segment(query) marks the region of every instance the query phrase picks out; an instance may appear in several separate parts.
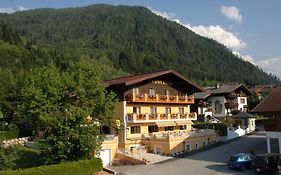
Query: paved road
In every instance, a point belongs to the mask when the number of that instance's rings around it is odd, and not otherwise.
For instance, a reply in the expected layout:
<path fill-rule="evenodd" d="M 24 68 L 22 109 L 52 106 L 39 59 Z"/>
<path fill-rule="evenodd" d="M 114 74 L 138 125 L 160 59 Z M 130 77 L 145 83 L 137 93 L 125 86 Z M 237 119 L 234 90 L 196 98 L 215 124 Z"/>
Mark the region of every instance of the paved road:
<path fill-rule="evenodd" d="M 262 135 L 253 135 L 249 136 L 245 136 L 223 145 L 201 152 L 188 156 L 184 158 L 176 158 L 169 160 L 165 162 L 161 162 L 156 164 L 135 166 L 120 167 L 116 169 L 120 175 L 183 175 L 209 175 L 242 174 L 255 174 L 254 170 L 247 170 L 243 172 L 231 170 L 226 167 L 226 162 L 231 154 L 242 152 L 249 152 L 253 150 L 257 153 L 261 153 L 266 152 L 266 138 Z M 273 144 L 272 147 L 276 148 L 276 141 L 272 140 Z"/>

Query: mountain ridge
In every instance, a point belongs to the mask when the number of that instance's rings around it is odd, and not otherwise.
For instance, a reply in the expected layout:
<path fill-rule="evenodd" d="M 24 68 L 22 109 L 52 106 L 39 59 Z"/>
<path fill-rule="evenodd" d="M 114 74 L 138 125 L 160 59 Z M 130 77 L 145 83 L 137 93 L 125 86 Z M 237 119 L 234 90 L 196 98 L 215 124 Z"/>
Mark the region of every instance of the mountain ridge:
<path fill-rule="evenodd" d="M 242 60 L 236 56 L 227 48 L 218 42 L 208 38 L 197 35 L 192 31 L 181 25 L 159 16 L 153 13 L 147 8 L 139 6 L 134 7 L 121 5 L 116 6 L 103 4 L 98 4 L 85 7 L 81 7 L 58 9 L 39 9 L 28 11 L 19 12 L 12 14 L 0 14 L 0 20 L 10 25 L 18 31 L 24 37 L 37 41 L 39 45 L 46 47 L 55 48 L 63 52 L 72 54 L 77 56 L 84 55 L 88 55 L 94 58 L 103 55 L 107 55 L 116 68 L 120 68 L 129 73 L 136 74 L 166 69 L 173 69 L 192 79 L 200 82 L 209 81 L 223 82 L 234 81 L 250 84 L 257 84 L 280 83 L 280 80 L 275 76 L 266 73 L 260 68 Z"/>

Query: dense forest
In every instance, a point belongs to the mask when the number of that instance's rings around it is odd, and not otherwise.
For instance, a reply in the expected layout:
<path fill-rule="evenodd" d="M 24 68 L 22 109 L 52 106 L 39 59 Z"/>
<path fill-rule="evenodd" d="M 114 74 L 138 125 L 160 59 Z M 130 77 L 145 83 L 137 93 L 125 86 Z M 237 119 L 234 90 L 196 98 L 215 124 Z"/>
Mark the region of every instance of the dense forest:
<path fill-rule="evenodd" d="M 22 41 L 27 46 L 12 54 L 25 62 L 13 60 L 18 64 L 25 64 L 24 67 L 31 67 L 40 64 L 44 64 L 50 60 L 56 62 L 61 67 L 67 67 L 69 63 L 83 57 L 94 58 L 107 57 L 105 65 L 108 63 L 110 67 L 115 69 L 124 73 L 136 74 L 163 69 L 173 69 L 194 80 L 202 84 L 213 82 L 242 82 L 250 85 L 274 83 L 278 83 L 281 81 L 276 77 L 268 74 L 258 67 L 240 59 L 224 46 L 211 39 L 199 36 L 185 27 L 156 15 L 146 8 L 142 7 L 116 6 L 104 5 L 94 5 L 86 7 L 59 9 L 45 9 L 31 10 L 9 14 L 0 14 L 0 20 L 12 27 L 23 37 Z M 10 58 L 2 54 L 1 65 L 8 64 Z M 18 47 L 2 42 L 2 46 L 7 46 L 6 52 L 13 47 Z M 35 53 L 40 55 L 35 58 L 26 55 L 34 55 Z M 39 46 L 44 49 L 33 50 Z M 46 51 L 50 56 L 45 56 Z M 23 57 L 19 56 L 23 53 Z"/>
<path fill-rule="evenodd" d="M 91 62 L 94 66 L 93 68 L 101 72 L 101 79 L 109 79 L 122 76 L 129 75 L 120 69 L 116 69 L 111 62 L 106 56 L 102 56 L 95 59 L 89 58 L 88 56 L 82 55 L 78 57 L 75 57 L 69 54 L 61 53 L 53 49 L 49 49 L 43 48 L 37 45 L 33 41 L 21 38 L 21 36 L 10 27 L 0 22 L 0 119 L 4 116 L 8 116 L 12 119 L 16 112 L 16 108 L 22 101 L 21 96 L 21 92 L 22 88 L 26 83 L 26 78 L 30 73 L 34 69 L 52 64 L 56 66 L 60 71 L 65 71 L 72 70 L 76 63 L 80 60 L 87 60 Z"/>

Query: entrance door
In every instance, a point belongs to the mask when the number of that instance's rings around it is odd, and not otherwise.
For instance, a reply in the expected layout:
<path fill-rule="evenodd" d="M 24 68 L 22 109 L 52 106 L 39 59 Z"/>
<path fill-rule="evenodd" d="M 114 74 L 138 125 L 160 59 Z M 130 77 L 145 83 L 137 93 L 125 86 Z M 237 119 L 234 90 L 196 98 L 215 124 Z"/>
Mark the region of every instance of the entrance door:
<path fill-rule="evenodd" d="M 100 150 L 100 155 L 99 156 L 101 159 L 103 163 L 103 167 L 104 167 L 108 166 L 111 161 L 111 150 L 109 149 L 104 149 Z"/>

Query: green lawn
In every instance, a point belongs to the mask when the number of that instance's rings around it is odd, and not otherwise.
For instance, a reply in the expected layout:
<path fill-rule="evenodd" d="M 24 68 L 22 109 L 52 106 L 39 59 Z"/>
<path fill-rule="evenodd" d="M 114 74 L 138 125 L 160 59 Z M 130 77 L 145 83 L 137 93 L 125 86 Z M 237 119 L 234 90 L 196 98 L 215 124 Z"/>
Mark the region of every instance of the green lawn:
<path fill-rule="evenodd" d="M 44 163 L 40 157 L 39 158 L 40 151 L 35 149 L 24 147 L 26 146 L 18 146 L 17 153 L 17 155 L 18 159 L 14 162 L 16 163 L 16 167 L 14 169 L 24 168 L 28 168 L 38 166 L 45 164 Z"/>

